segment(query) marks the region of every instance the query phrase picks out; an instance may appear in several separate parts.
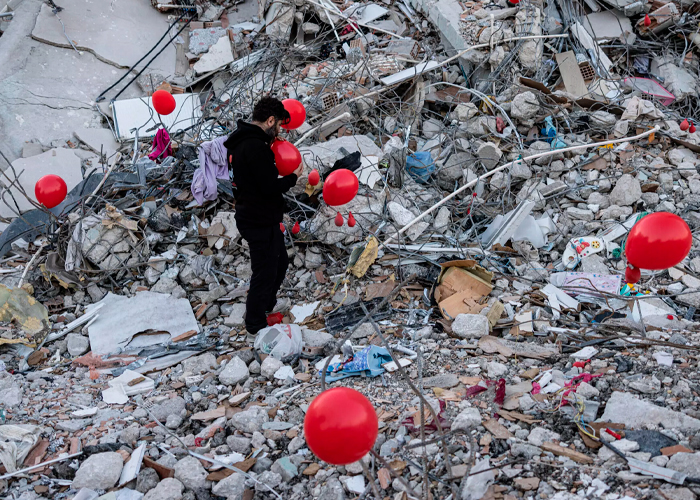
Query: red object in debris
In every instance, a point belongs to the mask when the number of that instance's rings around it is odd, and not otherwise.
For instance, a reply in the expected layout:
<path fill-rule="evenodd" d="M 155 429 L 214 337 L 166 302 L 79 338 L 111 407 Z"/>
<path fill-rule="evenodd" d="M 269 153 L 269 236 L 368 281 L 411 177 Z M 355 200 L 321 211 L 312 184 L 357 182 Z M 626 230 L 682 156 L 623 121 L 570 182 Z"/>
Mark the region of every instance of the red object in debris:
<path fill-rule="evenodd" d="M 625 282 L 631 284 L 637 283 L 641 277 L 641 270 L 638 268 L 632 268 L 628 266 L 625 270 Z"/>
<path fill-rule="evenodd" d="M 194 441 L 196 447 L 201 447 L 203 443 L 203 438 L 199 437 L 196 437 Z"/>
<path fill-rule="evenodd" d="M 495 403 L 502 406 L 504 402 L 506 394 L 506 384 L 505 379 L 502 378 L 497 381 L 496 394 L 494 400 Z"/>
<path fill-rule="evenodd" d="M 689 253 L 692 243 L 692 234 L 686 222 L 680 216 L 667 212 L 657 212 L 644 217 L 632 227 L 625 245 L 625 253 L 628 263 L 636 268 L 654 270 L 661 270 L 670 268 L 681 262 Z"/>
<path fill-rule="evenodd" d="M 297 234 L 300 232 L 300 226 L 298 222 L 295 222 L 295 223 L 292 229 L 292 234 L 296 235 Z"/>
<path fill-rule="evenodd" d="M 649 27 L 651 24 L 651 20 L 648 14 L 645 14 L 645 17 L 643 22 L 645 27 Z"/>
<path fill-rule="evenodd" d="M 155 91 L 151 97 L 152 104 L 157 113 L 161 115 L 169 115 L 174 111 L 176 107 L 176 103 L 174 97 L 170 93 L 162 89 Z"/>
<path fill-rule="evenodd" d="M 35 185 L 35 197 L 39 203 L 50 209 L 60 204 L 65 198 L 67 194 L 67 186 L 65 182 L 59 175 L 49 174 L 40 178 Z"/>
<path fill-rule="evenodd" d="M 288 123 L 282 125 L 282 127 L 288 130 L 293 130 L 301 126 L 304 122 L 306 118 L 306 111 L 302 103 L 295 99 L 286 99 L 281 102 L 290 115 L 290 119 Z"/>
<path fill-rule="evenodd" d="M 671 314 L 667 315 L 667 319 L 669 320 L 673 320 L 674 319 L 673 315 L 669 315 Z"/>
<path fill-rule="evenodd" d="M 688 130 L 690 133 L 694 133 L 696 132 L 696 128 L 693 122 L 691 120 L 690 125 Z"/>
<path fill-rule="evenodd" d="M 572 364 L 573 367 L 583 368 L 587 365 L 586 364 L 590 362 L 590 358 L 589 360 L 583 361 L 578 361 Z"/>
<path fill-rule="evenodd" d="M 309 173 L 308 178 L 308 183 L 312 186 L 317 186 L 320 181 L 320 176 L 319 172 L 315 169 Z"/>
<path fill-rule="evenodd" d="M 335 465 L 344 465 L 358 461 L 370 451 L 376 440 L 378 432 L 378 419 L 374 408 L 368 399 L 358 391 L 344 387 L 337 387 L 323 392 L 314 399 L 309 407 L 304 420 L 304 433 L 308 446 L 319 459 Z"/>
<path fill-rule="evenodd" d="M 339 211 L 336 216 L 334 221 L 336 226 L 340 227 L 343 226 L 344 220 Z"/>
<path fill-rule="evenodd" d="M 615 432 L 608 428 L 605 428 L 605 432 L 614 437 L 614 438 L 618 440 L 622 439 L 622 435 Z"/>
<path fill-rule="evenodd" d="M 267 315 L 266 321 L 268 326 L 274 326 L 274 325 L 282 323 L 283 317 L 284 317 L 282 313 L 278 312 Z"/>
<path fill-rule="evenodd" d="M 496 117 L 496 128 L 498 133 L 502 133 L 506 126 L 504 120 L 500 117 Z"/>
<path fill-rule="evenodd" d="M 536 395 L 540 393 L 541 392 L 541 388 L 540 384 L 536 382 L 532 382 L 532 387 L 531 394 Z"/>
<path fill-rule="evenodd" d="M 271 148 L 275 158 L 275 163 L 278 171 L 281 176 L 289 175 L 294 172 L 301 163 L 302 158 L 298 149 L 290 142 L 285 140 L 275 139 L 272 144 Z"/>
<path fill-rule="evenodd" d="M 680 124 L 680 130 L 682 131 L 686 131 L 689 129 L 690 125 L 687 119 L 683 119 L 685 120 Z"/>
<path fill-rule="evenodd" d="M 233 163 L 232 162 L 232 155 L 229 155 L 229 164 Z"/>
<path fill-rule="evenodd" d="M 280 223 L 280 230 L 283 234 L 286 233 L 286 229 L 283 223 Z"/>
<path fill-rule="evenodd" d="M 348 226 L 350 227 L 354 227 L 356 223 L 356 221 L 352 213 L 350 212 L 349 211 L 348 222 Z"/>
<path fill-rule="evenodd" d="M 357 176 L 351 171 L 347 169 L 339 169 L 332 172 L 325 180 L 323 188 L 323 198 L 326 204 L 330 206 L 336 206 L 343 205 L 351 201 L 357 193 L 359 188 L 359 182 Z"/>

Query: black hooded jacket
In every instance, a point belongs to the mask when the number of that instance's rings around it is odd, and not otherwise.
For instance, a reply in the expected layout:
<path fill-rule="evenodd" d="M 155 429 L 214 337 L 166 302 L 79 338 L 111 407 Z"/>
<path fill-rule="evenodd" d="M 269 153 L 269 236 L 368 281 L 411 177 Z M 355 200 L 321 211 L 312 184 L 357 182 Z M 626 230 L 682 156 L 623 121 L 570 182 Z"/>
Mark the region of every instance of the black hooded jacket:
<path fill-rule="evenodd" d="M 279 224 L 283 220 L 284 204 L 283 194 L 293 187 L 297 181 L 297 175 L 291 174 L 280 178 L 275 163 L 274 155 L 270 147 L 272 138 L 259 126 L 239 120 L 237 128 L 224 143 L 229 155 L 234 182 L 236 186 L 236 220 L 239 224 L 259 226 Z"/>

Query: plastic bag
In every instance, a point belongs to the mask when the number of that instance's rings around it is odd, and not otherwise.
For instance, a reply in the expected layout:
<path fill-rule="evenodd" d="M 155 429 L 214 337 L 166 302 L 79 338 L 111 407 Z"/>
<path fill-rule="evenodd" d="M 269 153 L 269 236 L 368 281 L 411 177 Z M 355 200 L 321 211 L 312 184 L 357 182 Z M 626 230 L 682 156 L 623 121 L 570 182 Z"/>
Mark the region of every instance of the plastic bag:
<path fill-rule="evenodd" d="M 256 336 L 254 348 L 277 359 L 283 360 L 302 353 L 303 343 L 301 328 L 295 324 L 277 324 L 260 330 Z"/>
<path fill-rule="evenodd" d="M 430 152 L 417 152 L 406 157 L 406 170 L 416 182 L 423 184 L 428 182 L 432 173 L 435 171 L 436 166 L 431 156 Z"/>

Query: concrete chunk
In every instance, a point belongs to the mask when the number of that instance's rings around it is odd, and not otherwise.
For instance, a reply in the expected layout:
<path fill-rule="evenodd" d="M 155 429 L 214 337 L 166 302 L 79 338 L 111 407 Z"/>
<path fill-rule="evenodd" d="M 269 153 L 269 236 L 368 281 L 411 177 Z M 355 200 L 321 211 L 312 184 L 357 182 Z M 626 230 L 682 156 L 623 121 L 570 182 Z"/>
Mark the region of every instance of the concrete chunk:
<path fill-rule="evenodd" d="M 676 428 L 686 432 L 696 432 L 700 430 L 700 420 L 688 416 L 682 413 L 665 408 L 657 406 L 650 402 L 639 399 L 629 393 L 617 391 L 613 392 L 599 421 L 606 422 L 624 423 L 628 428 L 639 429 L 649 424 L 660 425 L 668 429 Z"/>

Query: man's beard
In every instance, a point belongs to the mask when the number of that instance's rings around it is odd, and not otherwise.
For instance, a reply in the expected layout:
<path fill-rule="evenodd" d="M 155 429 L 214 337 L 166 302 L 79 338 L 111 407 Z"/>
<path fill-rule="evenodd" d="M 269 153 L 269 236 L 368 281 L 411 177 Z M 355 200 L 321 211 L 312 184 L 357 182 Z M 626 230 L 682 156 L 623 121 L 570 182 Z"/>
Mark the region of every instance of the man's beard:
<path fill-rule="evenodd" d="M 276 137 L 276 125 L 275 127 L 274 125 L 265 130 L 265 131 L 270 138 L 273 139 Z"/>

